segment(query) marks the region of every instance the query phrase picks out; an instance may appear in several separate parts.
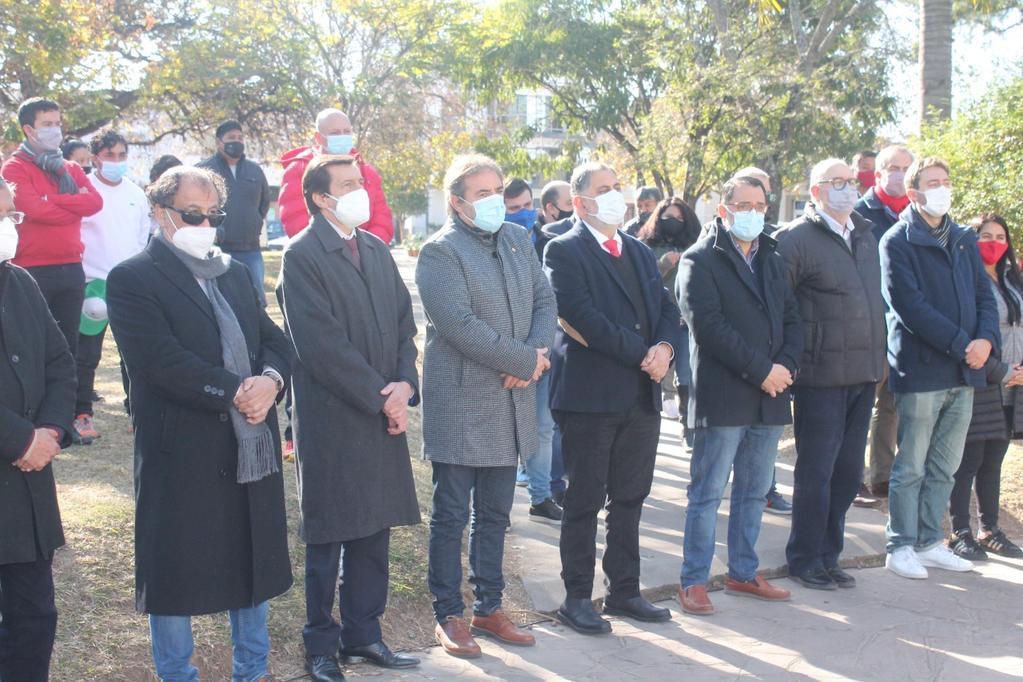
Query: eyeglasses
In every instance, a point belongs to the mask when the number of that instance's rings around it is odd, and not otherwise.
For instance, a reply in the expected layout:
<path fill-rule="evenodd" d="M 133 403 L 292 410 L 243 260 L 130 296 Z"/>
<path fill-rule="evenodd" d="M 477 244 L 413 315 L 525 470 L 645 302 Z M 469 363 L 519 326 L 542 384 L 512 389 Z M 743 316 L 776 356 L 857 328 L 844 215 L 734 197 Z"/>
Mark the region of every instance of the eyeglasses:
<path fill-rule="evenodd" d="M 218 209 L 214 209 L 207 214 L 194 211 L 183 211 L 167 205 L 161 205 L 164 209 L 173 211 L 181 216 L 183 222 L 192 226 L 199 226 L 208 220 L 210 227 L 218 227 L 224 222 L 227 214 L 222 210 Z"/>
<path fill-rule="evenodd" d="M 834 189 L 838 191 L 845 189 L 845 187 L 852 184 L 857 181 L 855 179 L 837 178 L 825 178 L 817 182 L 818 186 L 829 185 Z"/>
<path fill-rule="evenodd" d="M 13 224 L 18 225 L 22 223 L 25 217 L 25 213 L 20 211 L 12 211 L 0 217 L 0 219 L 6 218 L 10 219 Z"/>
<path fill-rule="evenodd" d="M 754 211 L 761 214 L 766 214 L 768 207 L 766 203 L 740 202 L 742 203 L 735 203 L 726 205 L 734 212 L 743 212 Z"/>

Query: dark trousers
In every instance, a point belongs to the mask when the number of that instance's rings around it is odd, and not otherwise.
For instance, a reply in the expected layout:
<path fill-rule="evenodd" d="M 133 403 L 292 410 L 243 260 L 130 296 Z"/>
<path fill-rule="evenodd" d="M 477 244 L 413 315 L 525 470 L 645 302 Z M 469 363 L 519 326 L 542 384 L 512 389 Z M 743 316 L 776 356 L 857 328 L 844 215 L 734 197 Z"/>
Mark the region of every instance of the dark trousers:
<path fill-rule="evenodd" d="M 565 468 L 562 450 L 562 440 L 560 428 L 555 424 L 552 441 L 551 476 L 551 489 L 552 495 L 562 493 L 566 490 L 567 484 L 565 478 Z"/>
<path fill-rule="evenodd" d="M 98 334 L 94 336 L 79 334 L 78 350 L 75 356 L 78 382 L 75 415 L 84 414 L 93 415 L 92 397 L 94 389 L 96 371 L 101 360 L 103 344 L 106 332 L 106 327 Z"/>
<path fill-rule="evenodd" d="M 26 269 L 37 282 L 52 315 L 66 339 L 72 355 L 76 355 L 79 336 L 79 330 L 84 299 L 85 276 L 81 263 L 34 267 Z"/>
<path fill-rule="evenodd" d="M 640 562 L 639 547 L 639 526 L 643 503 L 651 488 L 660 429 L 660 414 L 637 406 L 621 413 L 586 413 L 559 411 L 554 413 L 562 434 L 562 450 L 569 481 L 565 496 L 560 545 L 563 581 L 569 598 L 591 598 L 595 571 L 597 515 L 606 505 L 606 546 L 603 557 L 603 570 L 609 580 L 609 594 L 625 599 L 639 595 Z"/>
<path fill-rule="evenodd" d="M 862 479 L 864 454 L 875 393 L 875 383 L 840 387 L 794 387 L 794 431 L 797 454 L 794 477 L 793 511 L 790 537 L 785 550 L 790 572 L 800 574 L 837 566 L 844 542 L 845 516 L 855 497 Z"/>
<path fill-rule="evenodd" d="M 517 466 L 478 467 L 432 462 L 434 492 L 430 528 L 428 583 L 434 598 L 434 609 L 437 622 L 442 622 L 449 616 L 462 617 L 465 607 L 461 592 L 462 576 L 462 537 L 466 524 L 471 520 L 469 532 L 469 581 L 474 587 L 474 614 L 487 616 L 501 608 L 504 587 L 503 562 L 505 536 L 514 497 Z"/>
<path fill-rule="evenodd" d="M 305 570 L 307 622 L 302 633 L 307 653 L 313 656 L 334 656 L 340 648 L 360 647 L 380 642 L 382 637 L 379 621 L 386 608 L 389 574 L 389 545 L 390 529 L 385 529 L 368 537 L 344 542 L 307 545 Z M 338 589 L 340 624 L 333 616 L 334 594 Z M 341 584 L 338 588 L 339 567 L 341 572 Z"/>
<path fill-rule="evenodd" d="M 971 489 L 975 487 L 982 530 L 992 530 L 997 528 L 999 511 L 1001 467 L 1010 442 L 1002 439 L 966 441 L 961 463 L 954 477 L 955 481 L 950 498 L 950 511 L 953 531 L 967 530 L 971 529 L 970 508 Z"/>
<path fill-rule="evenodd" d="M 35 562 L 0 565 L 0 679 L 4 682 L 47 682 L 57 623 L 57 614 L 51 565 L 51 560 L 40 560 Z"/>

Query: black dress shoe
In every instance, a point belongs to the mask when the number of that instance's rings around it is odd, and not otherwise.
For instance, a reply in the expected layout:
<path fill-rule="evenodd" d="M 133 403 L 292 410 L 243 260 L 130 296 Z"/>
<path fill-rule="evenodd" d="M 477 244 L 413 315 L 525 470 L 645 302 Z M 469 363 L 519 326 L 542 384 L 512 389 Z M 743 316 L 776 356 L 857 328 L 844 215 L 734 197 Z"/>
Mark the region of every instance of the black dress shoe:
<path fill-rule="evenodd" d="M 831 575 L 825 570 L 811 571 L 800 574 L 790 573 L 789 577 L 802 585 L 810 589 L 825 590 L 834 590 L 838 589 L 838 585 Z"/>
<path fill-rule="evenodd" d="M 366 661 L 384 668 L 399 669 L 414 667 L 420 665 L 420 659 L 405 654 L 392 652 L 382 640 L 377 643 L 361 647 L 342 649 L 341 654 L 345 663 L 355 663 Z"/>
<path fill-rule="evenodd" d="M 854 588 L 856 585 L 856 580 L 853 576 L 836 566 L 832 568 L 826 569 L 831 578 L 832 578 L 839 588 Z"/>
<path fill-rule="evenodd" d="M 656 607 L 641 596 L 624 599 L 616 599 L 612 596 L 604 599 L 603 613 L 609 615 L 622 616 L 645 622 L 663 622 L 671 619 L 670 611 L 666 608 Z"/>
<path fill-rule="evenodd" d="M 566 598 L 556 614 L 561 622 L 582 634 L 605 634 L 610 633 L 612 629 L 611 624 L 600 616 L 594 608 L 591 600 L 586 598 Z"/>
<path fill-rule="evenodd" d="M 311 680 L 315 682 L 344 682 L 345 678 L 342 673 L 336 657 L 332 656 L 306 656 L 306 669 Z"/>

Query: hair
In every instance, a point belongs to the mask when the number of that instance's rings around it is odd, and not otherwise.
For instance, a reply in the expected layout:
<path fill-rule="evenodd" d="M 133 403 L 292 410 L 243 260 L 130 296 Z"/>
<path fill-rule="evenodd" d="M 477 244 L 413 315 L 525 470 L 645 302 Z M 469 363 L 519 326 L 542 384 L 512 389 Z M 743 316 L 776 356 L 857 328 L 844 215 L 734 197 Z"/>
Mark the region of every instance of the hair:
<path fill-rule="evenodd" d="M 908 155 L 912 163 L 915 159 L 913 154 L 905 145 L 890 145 L 885 147 L 877 154 L 876 161 L 876 165 L 882 169 L 886 168 L 896 154 L 900 153 L 904 153 Z"/>
<path fill-rule="evenodd" d="M 809 177 L 809 181 L 810 187 L 818 185 L 824 178 L 827 171 L 834 166 L 839 164 L 848 166 L 848 164 L 842 159 L 832 157 L 821 161 L 815 164 L 812 168 Z"/>
<path fill-rule="evenodd" d="M 856 153 L 852 158 L 852 165 L 857 166 L 859 161 L 864 158 L 876 158 L 878 155 L 878 153 L 872 150 L 863 150 Z"/>
<path fill-rule="evenodd" d="M 740 186 L 747 186 L 760 189 L 764 195 L 765 199 L 767 198 L 767 192 L 765 187 L 761 181 L 755 177 L 745 175 L 734 177 L 727 181 L 722 188 L 721 197 L 721 203 L 726 204 L 730 202 L 734 196 L 735 190 Z"/>
<path fill-rule="evenodd" d="M 937 157 L 925 157 L 914 161 L 908 170 L 905 179 L 905 184 L 907 189 L 919 190 L 920 176 L 925 169 L 936 167 L 943 169 L 948 174 L 950 174 L 950 169 L 946 161 Z"/>
<path fill-rule="evenodd" d="M 77 138 L 69 136 L 64 139 L 60 146 L 60 149 L 64 159 L 69 161 L 72 154 L 79 149 L 89 149 L 89 144 Z"/>
<path fill-rule="evenodd" d="M 330 117 L 339 114 L 347 118 L 347 114 L 339 109 L 335 108 L 328 108 L 320 111 L 316 116 L 315 123 L 317 132 L 320 132 L 323 124 Z"/>
<path fill-rule="evenodd" d="M 532 190 L 528 183 L 522 178 L 515 177 L 507 181 L 505 186 L 503 195 L 505 199 L 511 199 L 520 196 L 524 191 L 529 191 L 531 199 L 533 195 Z"/>
<path fill-rule="evenodd" d="M 590 161 L 582 164 L 574 169 L 570 181 L 570 191 L 573 196 L 581 196 L 583 192 L 589 189 L 591 180 L 594 173 L 602 171 L 608 171 L 615 173 L 614 169 L 607 164 L 597 161 Z"/>
<path fill-rule="evenodd" d="M 90 147 L 91 153 L 95 155 L 104 150 L 113 148 L 119 144 L 123 144 L 127 151 L 129 144 L 125 137 L 112 129 L 109 128 L 102 131 L 90 141 Z"/>
<path fill-rule="evenodd" d="M 215 191 L 222 206 L 226 202 L 227 196 L 226 186 L 221 176 L 207 169 L 191 166 L 180 165 L 169 169 L 145 189 L 146 195 L 153 206 L 167 206 L 172 204 L 183 182 L 187 181 L 196 183 L 208 189 Z"/>
<path fill-rule="evenodd" d="M 762 169 L 754 166 L 747 166 L 736 171 L 733 175 L 733 177 L 752 177 L 757 179 L 770 177 L 768 173 Z"/>
<path fill-rule="evenodd" d="M 542 189 L 540 197 L 540 207 L 541 211 L 545 210 L 548 204 L 556 203 L 558 197 L 563 189 L 570 189 L 569 183 L 561 180 L 556 180 L 547 183 Z"/>
<path fill-rule="evenodd" d="M 637 203 L 639 201 L 652 199 L 658 202 L 662 202 L 664 199 L 663 193 L 657 187 L 651 186 L 646 186 L 639 188 L 636 198 Z"/>
<path fill-rule="evenodd" d="M 218 125 L 215 131 L 215 136 L 218 140 L 223 138 L 227 133 L 235 130 L 242 131 L 242 127 L 239 121 L 232 119 L 223 122 Z"/>
<path fill-rule="evenodd" d="M 306 206 L 310 215 L 320 213 L 322 209 L 313 202 L 313 194 L 328 194 L 330 190 L 331 178 L 329 167 L 347 165 L 353 165 L 357 162 L 354 157 L 347 155 L 318 155 L 309 163 L 302 177 L 302 188 Z"/>
<path fill-rule="evenodd" d="M 503 182 L 504 175 L 499 165 L 489 157 L 478 153 L 458 155 L 453 159 L 444 176 L 443 183 L 448 199 L 448 212 L 451 213 L 453 209 L 450 203 L 450 196 L 464 198 L 465 180 L 470 177 L 486 171 L 496 172 Z"/>
<path fill-rule="evenodd" d="M 18 118 L 19 126 L 29 125 L 34 127 L 37 114 L 52 111 L 60 111 L 60 106 L 54 101 L 40 97 L 34 97 L 25 100 L 19 105 L 18 112 Z"/>
<path fill-rule="evenodd" d="M 657 206 L 638 233 L 637 238 L 651 247 L 665 245 L 684 250 L 696 242 L 701 232 L 702 227 L 699 219 L 694 210 L 678 196 L 671 196 L 661 201 Z M 682 214 L 681 220 L 685 226 L 685 230 L 680 234 L 668 235 L 664 232 L 662 219 L 666 210 L 672 206 L 678 207 Z"/>
<path fill-rule="evenodd" d="M 983 212 L 971 221 L 970 226 L 978 234 L 985 223 L 994 223 L 1000 225 L 1005 232 L 1007 247 L 1006 251 L 995 265 L 1000 293 L 1007 306 L 1010 326 L 1020 322 L 1023 317 L 1019 300 L 1009 292 L 1009 284 L 1019 293 L 1023 295 L 1023 275 L 1021 275 L 1014 251 L 1011 234 L 1005 219 L 1001 215 L 991 212 Z"/>
<path fill-rule="evenodd" d="M 174 167 L 183 165 L 181 160 L 174 155 L 166 154 L 159 157 L 152 166 L 150 172 L 150 183 L 154 182 L 164 174 L 168 170 Z"/>

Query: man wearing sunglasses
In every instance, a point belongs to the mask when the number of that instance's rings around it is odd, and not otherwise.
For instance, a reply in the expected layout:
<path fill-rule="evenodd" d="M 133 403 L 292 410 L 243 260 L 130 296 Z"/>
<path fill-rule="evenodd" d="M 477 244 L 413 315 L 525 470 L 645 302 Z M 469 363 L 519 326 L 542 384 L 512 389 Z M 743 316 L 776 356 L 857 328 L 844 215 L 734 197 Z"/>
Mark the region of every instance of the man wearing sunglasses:
<path fill-rule="evenodd" d="M 270 203 L 269 187 L 264 173 L 260 166 L 246 157 L 245 152 L 244 134 L 240 122 L 228 119 L 218 126 L 215 133 L 217 153 L 199 163 L 199 167 L 208 168 L 222 177 L 228 189 L 227 201 L 224 207 L 227 217 L 218 229 L 218 242 L 222 250 L 247 267 L 253 285 L 262 304 L 266 305 L 264 286 L 264 264 L 261 251 L 260 239 Z"/>

